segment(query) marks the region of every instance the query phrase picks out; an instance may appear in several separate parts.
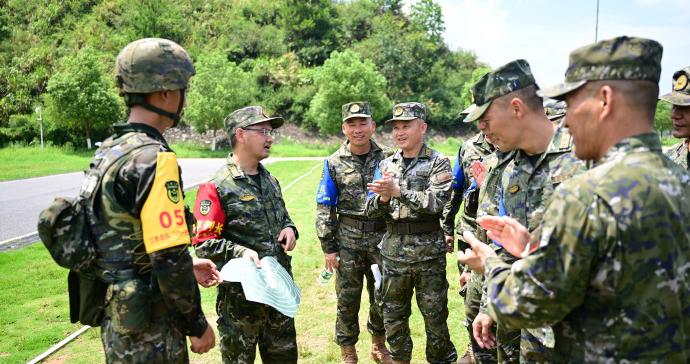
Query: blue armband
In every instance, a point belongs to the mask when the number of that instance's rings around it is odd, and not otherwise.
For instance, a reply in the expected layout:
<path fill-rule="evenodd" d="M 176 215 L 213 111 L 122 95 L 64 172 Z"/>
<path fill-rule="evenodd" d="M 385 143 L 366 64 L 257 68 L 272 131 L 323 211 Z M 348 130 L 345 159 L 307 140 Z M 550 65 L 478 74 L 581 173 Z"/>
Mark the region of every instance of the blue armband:
<path fill-rule="evenodd" d="M 453 177 L 451 187 L 454 189 L 464 189 L 464 183 L 465 181 L 464 176 L 464 172 L 462 167 L 461 158 L 461 153 L 462 149 L 461 148 L 458 150 L 458 154 L 453 167 Z"/>
<path fill-rule="evenodd" d="M 502 186 L 500 189 L 499 187 L 499 194 L 500 196 L 499 201 L 498 212 L 499 216 L 505 216 L 507 215 L 504 202 L 503 190 Z M 502 244 L 496 240 L 492 240 L 494 243 L 500 247 L 502 247 Z"/>
<path fill-rule="evenodd" d="M 321 180 L 318 187 L 316 198 L 316 203 L 334 207 L 337 203 L 338 193 L 337 187 L 331 176 L 329 172 L 328 165 L 328 161 L 324 159 L 324 165 Z"/>

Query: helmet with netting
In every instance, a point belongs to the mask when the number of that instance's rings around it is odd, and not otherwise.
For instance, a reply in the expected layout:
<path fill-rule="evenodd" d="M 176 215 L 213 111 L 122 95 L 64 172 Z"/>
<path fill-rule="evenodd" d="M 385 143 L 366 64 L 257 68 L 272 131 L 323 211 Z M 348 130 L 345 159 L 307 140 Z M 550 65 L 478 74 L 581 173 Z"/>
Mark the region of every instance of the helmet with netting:
<path fill-rule="evenodd" d="M 168 91 L 186 89 L 190 78 L 196 73 L 191 58 L 184 48 L 170 40 L 158 38 L 146 38 L 129 43 L 119 54 L 116 61 L 116 83 L 121 95 L 130 94 L 146 94 L 158 91 Z"/>

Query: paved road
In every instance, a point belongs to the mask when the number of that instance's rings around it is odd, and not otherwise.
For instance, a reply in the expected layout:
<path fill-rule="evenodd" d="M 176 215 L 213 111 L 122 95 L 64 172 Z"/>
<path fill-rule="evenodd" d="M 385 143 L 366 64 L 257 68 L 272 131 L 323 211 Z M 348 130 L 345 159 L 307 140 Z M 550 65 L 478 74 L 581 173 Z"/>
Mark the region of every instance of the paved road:
<path fill-rule="evenodd" d="M 83 178 L 83 172 L 77 172 L 34 178 L 0 182 L 0 251 L 13 248 L 28 242 L 33 242 L 37 240 L 35 233 L 38 214 L 57 196 L 73 196 L 77 194 Z M 225 159 L 198 159 L 179 159 L 183 174 L 183 184 L 186 189 L 191 188 L 204 181 L 225 163 Z M 264 161 L 264 164 L 285 160 L 321 160 L 321 157 L 308 158 L 270 158 Z"/>

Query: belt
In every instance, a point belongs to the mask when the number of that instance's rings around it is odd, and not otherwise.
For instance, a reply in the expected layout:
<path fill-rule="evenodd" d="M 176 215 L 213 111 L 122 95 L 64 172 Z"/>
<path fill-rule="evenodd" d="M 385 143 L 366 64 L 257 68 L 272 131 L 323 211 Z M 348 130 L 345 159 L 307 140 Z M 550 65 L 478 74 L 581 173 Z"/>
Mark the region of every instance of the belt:
<path fill-rule="evenodd" d="M 340 223 L 348 226 L 353 227 L 363 232 L 380 232 L 384 231 L 386 227 L 386 222 L 379 220 L 372 220 L 374 221 L 366 220 L 360 220 L 346 216 L 340 214 L 339 219 Z"/>
<path fill-rule="evenodd" d="M 387 231 L 392 234 L 407 235 L 425 233 L 437 231 L 441 229 L 439 220 L 434 220 L 432 221 L 404 222 L 387 223 Z"/>

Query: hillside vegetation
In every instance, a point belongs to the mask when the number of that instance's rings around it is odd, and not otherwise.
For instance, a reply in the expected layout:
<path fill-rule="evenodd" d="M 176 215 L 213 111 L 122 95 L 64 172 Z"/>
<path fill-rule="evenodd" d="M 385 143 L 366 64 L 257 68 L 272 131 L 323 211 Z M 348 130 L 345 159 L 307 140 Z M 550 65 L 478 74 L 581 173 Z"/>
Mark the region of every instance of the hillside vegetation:
<path fill-rule="evenodd" d="M 339 132 L 340 104 L 357 99 L 372 101 L 377 121 L 386 120 L 394 103 L 404 101 L 419 101 L 429 105 L 431 125 L 438 128 L 452 126 L 459 111 L 470 103 L 469 84 L 487 70 L 470 51 L 449 49 L 442 37 L 444 27 L 440 6 L 432 0 L 420 0 L 403 10 L 403 0 L 365 0 L 343 1 L 317 0 L 212 0 L 206 1 L 52 0 L 32 1 L 6 0 L 0 10 L 0 145 L 16 142 L 29 143 L 38 139 L 37 107 L 41 106 L 47 139 L 55 144 L 70 143 L 82 147 L 87 137 L 98 141 L 111 131 L 111 125 L 125 118 L 125 108 L 115 90 L 113 68 L 116 55 L 128 42 L 145 37 L 161 37 L 176 41 L 187 49 L 195 61 L 197 76 L 191 80 L 185 121 L 201 131 L 221 128 L 224 116 L 233 109 L 249 104 L 262 104 L 271 112 L 283 115 L 290 122 L 328 134 Z"/>

